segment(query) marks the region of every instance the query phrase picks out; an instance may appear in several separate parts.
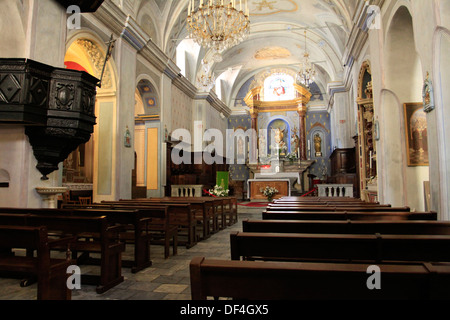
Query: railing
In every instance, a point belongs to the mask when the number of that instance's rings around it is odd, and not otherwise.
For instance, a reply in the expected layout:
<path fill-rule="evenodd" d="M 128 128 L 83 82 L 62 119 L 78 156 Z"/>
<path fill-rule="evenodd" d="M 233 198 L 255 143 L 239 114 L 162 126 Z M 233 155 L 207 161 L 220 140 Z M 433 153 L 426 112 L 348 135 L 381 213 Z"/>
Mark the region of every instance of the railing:
<path fill-rule="evenodd" d="M 318 196 L 321 197 L 353 197 L 353 185 L 351 184 L 318 184 Z"/>
<path fill-rule="evenodd" d="M 172 185 L 171 188 L 171 196 L 174 197 L 201 197 L 202 195 L 202 189 L 203 185 Z"/>

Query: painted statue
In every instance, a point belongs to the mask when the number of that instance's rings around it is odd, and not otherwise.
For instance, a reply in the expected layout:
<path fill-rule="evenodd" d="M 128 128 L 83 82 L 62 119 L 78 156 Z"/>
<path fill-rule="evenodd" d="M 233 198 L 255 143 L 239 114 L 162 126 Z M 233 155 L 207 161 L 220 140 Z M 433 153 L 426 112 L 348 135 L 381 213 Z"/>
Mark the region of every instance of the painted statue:
<path fill-rule="evenodd" d="M 299 150 L 300 142 L 298 134 L 298 129 L 295 127 L 294 127 L 292 136 L 291 137 L 291 151 L 293 147 L 293 149 L 296 153 Z"/>
<path fill-rule="evenodd" d="M 315 153 L 316 156 L 322 156 L 321 150 L 321 146 L 322 140 L 319 134 L 320 133 L 316 133 L 314 137 L 314 141 Z"/>

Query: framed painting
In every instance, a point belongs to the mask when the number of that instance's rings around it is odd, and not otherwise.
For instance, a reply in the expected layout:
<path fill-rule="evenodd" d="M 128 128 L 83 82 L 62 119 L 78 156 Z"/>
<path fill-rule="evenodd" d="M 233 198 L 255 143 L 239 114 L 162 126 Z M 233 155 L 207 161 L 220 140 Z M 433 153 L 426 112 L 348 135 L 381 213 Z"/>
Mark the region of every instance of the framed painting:
<path fill-rule="evenodd" d="M 405 131 L 407 158 L 408 166 L 429 166 L 428 150 L 427 123 L 426 114 L 423 108 L 423 103 L 404 103 Z"/>

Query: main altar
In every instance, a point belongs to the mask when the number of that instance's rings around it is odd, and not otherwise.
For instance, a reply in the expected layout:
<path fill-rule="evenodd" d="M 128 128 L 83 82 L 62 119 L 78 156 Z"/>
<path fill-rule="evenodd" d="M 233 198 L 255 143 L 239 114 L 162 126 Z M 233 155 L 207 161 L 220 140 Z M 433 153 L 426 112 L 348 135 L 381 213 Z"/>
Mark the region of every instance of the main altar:
<path fill-rule="evenodd" d="M 274 199 L 284 196 L 299 195 L 309 191 L 308 170 L 315 161 L 307 159 L 306 120 L 307 106 L 312 95 L 307 88 L 294 82 L 294 77 L 286 74 L 274 73 L 264 79 L 264 85 L 252 87 L 244 99 L 251 117 L 251 129 L 257 133 L 257 140 L 249 149 L 249 156 L 257 161 L 246 164 L 249 171 L 249 178 L 247 182 L 247 197 L 251 200 L 268 198 L 261 192 L 267 186 L 276 188 L 278 192 L 274 197 Z"/>
<path fill-rule="evenodd" d="M 267 186 L 276 188 L 279 192 L 272 198 L 276 199 L 285 196 L 299 195 L 309 190 L 308 169 L 316 160 L 300 160 L 292 161 L 282 158 L 280 159 L 273 159 L 270 164 L 261 163 L 253 164 L 247 164 L 250 172 L 250 179 L 247 180 L 247 197 L 251 200 L 264 199 L 268 198 L 262 194 L 262 190 Z"/>

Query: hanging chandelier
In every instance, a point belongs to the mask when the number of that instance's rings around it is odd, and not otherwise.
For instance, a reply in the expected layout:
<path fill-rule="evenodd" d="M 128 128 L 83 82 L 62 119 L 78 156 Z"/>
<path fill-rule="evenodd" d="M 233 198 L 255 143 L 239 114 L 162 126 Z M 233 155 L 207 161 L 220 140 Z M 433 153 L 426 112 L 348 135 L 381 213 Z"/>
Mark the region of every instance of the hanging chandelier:
<path fill-rule="evenodd" d="M 300 69 L 297 75 L 297 78 L 299 82 L 300 82 L 308 88 L 313 81 L 316 74 L 315 66 L 309 61 L 309 53 L 307 52 L 306 37 L 306 29 L 305 31 L 305 49 L 303 59 L 300 64 Z"/>
<path fill-rule="evenodd" d="M 207 60 L 203 59 L 202 62 L 202 69 L 203 71 L 201 75 L 197 77 L 197 86 L 199 90 L 203 92 L 207 92 L 211 90 L 214 87 L 216 79 L 213 73 L 210 73 L 210 66 Z"/>
<path fill-rule="evenodd" d="M 250 25 L 248 4 L 247 0 L 200 0 L 198 8 L 195 8 L 195 0 L 189 0 L 187 23 L 187 28 L 191 38 L 197 43 L 203 47 L 214 50 L 214 60 L 218 62 L 222 60 L 221 53 L 226 49 L 228 49 L 240 43 L 248 36 Z"/>

